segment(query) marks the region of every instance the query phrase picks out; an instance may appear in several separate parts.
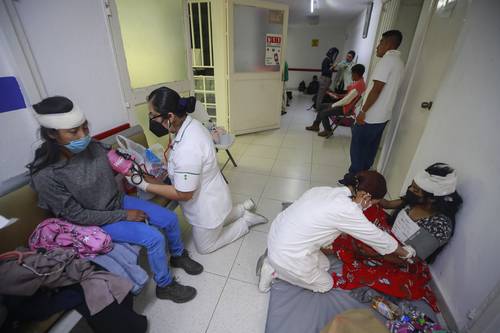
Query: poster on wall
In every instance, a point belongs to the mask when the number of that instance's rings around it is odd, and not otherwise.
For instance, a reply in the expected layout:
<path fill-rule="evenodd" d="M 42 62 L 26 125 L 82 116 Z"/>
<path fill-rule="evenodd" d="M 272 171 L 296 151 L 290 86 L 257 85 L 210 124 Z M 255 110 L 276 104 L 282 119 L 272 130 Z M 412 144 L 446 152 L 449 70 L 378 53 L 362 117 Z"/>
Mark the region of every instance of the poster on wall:
<path fill-rule="evenodd" d="M 266 34 L 266 43 L 265 66 L 271 66 L 280 65 L 281 53 L 281 46 L 282 36 L 279 34 Z"/>

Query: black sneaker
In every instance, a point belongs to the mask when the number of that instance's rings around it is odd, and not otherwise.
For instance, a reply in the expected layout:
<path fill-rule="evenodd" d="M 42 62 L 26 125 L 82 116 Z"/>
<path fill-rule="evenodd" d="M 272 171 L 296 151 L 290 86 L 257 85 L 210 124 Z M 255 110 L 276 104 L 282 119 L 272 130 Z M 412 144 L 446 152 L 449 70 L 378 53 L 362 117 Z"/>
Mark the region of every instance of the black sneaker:
<path fill-rule="evenodd" d="M 345 174 L 343 178 L 338 180 L 337 183 L 340 185 L 344 186 L 348 186 L 347 183 L 346 179 L 352 176 L 348 173 L 346 174 Z"/>
<path fill-rule="evenodd" d="M 187 302 L 191 300 L 195 297 L 197 293 L 196 289 L 190 286 L 185 286 L 180 284 L 174 279 L 169 285 L 162 287 L 156 286 L 156 294 L 157 298 L 162 299 L 166 299 L 171 300 L 176 303 L 183 303 Z"/>
<path fill-rule="evenodd" d="M 203 272 L 203 266 L 197 262 L 190 258 L 187 250 L 184 250 L 182 254 L 179 256 L 172 256 L 170 259 L 170 264 L 172 267 L 181 268 L 185 270 L 187 274 L 193 275 L 197 275 Z"/>

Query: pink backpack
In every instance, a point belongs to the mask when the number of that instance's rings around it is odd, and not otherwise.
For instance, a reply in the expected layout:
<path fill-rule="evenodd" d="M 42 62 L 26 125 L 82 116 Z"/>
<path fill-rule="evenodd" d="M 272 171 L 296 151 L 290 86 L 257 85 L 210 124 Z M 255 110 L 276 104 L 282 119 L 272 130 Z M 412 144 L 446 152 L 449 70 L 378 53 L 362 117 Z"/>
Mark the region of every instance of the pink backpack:
<path fill-rule="evenodd" d="M 73 249 L 77 257 L 81 258 L 85 257 L 89 257 L 93 258 L 97 255 L 106 253 L 112 250 L 113 246 L 110 236 L 97 226 L 81 226 L 72 224 L 64 220 L 53 218 L 49 218 L 40 223 L 31 235 L 29 239 L 29 246 L 31 250 L 42 249 L 51 250 L 55 248 L 62 248 Z"/>

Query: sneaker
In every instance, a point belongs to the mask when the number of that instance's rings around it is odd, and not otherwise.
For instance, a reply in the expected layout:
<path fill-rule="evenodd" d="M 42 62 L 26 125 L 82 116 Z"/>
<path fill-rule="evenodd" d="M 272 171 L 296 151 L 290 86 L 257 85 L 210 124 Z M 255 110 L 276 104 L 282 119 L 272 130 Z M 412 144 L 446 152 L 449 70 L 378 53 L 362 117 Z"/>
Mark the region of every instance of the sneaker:
<path fill-rule="evenodd" d="M 305 129 L 309 131 L 319 132 L 320 128 L 319 129 L 319 124 L 313 123 L 314 124 L 305 128 Z"/>
<path fill-rule="evenodd" d="M 266 223 L 268 222 L 268 219 L 265 217 L 259 214 L 250 212 L 246 210 L 242 218 L 244 219 L 247 224 L 249 228 L 256 225 Z"/>
<path fill-rule="evenodd" d="M 187 250 L 184 250 L 182 254 L 179 256 L 171 256 L 170 260 L 170 264 L 172 267 L 181 268 L 185 270 L 187 274 L 193 275 L 197 275 L 203 272 L 203 266 L 197 262 L 190 258 Z"/>
<path fill-rule="evenodd" d="M 319 131 L 318 136 L 328 138 L 332 136 L 333 135 L 333 131 L 323 131 L 321 132 L 320 133 Z"/>
<path fill-rule="evenodd" d="M 266 293 L 270 290 L 271 286 L 271 284 L 275 276 L 275 272 L 274 270 L 266 258 L 263 262 L 260 272 L 259 281 L 258 287 L 261 292 Z"/>
<path fill-rule="evenodd" d="M 256 205 L 252 198 L 246 200 L 242 203 L 241 204 L 245 210 L 249 211 L 253 211 L 255 209 Z"/>
<path fill-rule="evenodd" d="M 338 180 L 337 183 L 342 186 L 347 186 L 346 182 L 346 178 L 350 175 L 349 174 L 348 172 L 347 174 L 345 174 L 343 178 Z"/>
<path fill-rule="evenodd" d="M 166 299 L 171 300 L 176 303 L 183 303 L 187 302 L 191 300 L 195 297 L 197 293 L 196 289 L 190 286 L 185 286 L 179 283 L 174 279 L 170 284 L 163 287 L 156 286 L 156 297 L 160 299 Z"/>

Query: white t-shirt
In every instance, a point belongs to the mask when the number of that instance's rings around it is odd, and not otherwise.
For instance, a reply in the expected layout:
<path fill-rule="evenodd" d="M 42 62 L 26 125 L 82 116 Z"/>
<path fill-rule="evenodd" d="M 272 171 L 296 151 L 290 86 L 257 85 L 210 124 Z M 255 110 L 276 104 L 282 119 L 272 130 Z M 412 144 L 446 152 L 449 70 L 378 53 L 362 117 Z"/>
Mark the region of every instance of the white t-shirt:
<path fill-rule="evenodd" d="M 278 215 L 273 222 L 268 237 L 268 254 L 272 262 L 300 276 L 306 277 L 313 273 L 318 264 L 320 248 L 329 245 L 342 233 L 348 234 L 372 247 L 381 254 L 393 253 L 399 245 L 396 240 L 367 220 L 362 210 L 351 198 L 351 193 L 348 187 L 333 188 L 329 187 L 316 187 L 307 191 L 289 207 Z"/>
<path fill-rule="evenodd" d="M 198 121 L 188 115 L 176 136 L 168 157 L 168 173 L 173 185 L 178 191 L 185 192 L 194 191 L 193 198 L 179 203 L 189 223 L 195 226 L 213 230 L 221 224 L 232 209 L 232 203 L 229 189 L 221 174 L 216 157 L 216 153 L 212 137 L 206 128 Z"/>
<path fill-rule="evenodd" d="M 386 53 L 377 64 L 372 74 L 369 86 L 365 95 L 365 101 L 370 92 L 373 87 L 373 81 L 380 81 L 385 83 L 385 84 L 377 100 L 371 107 L 366 114 L 365 122 L 370 123 L 384 123 L 391 119 L 393 109 L 396 97 L 401 80 L 404 73 L 404 62 L 401 60 L 400 51 L 396 50 L 389 50 Z"/>

